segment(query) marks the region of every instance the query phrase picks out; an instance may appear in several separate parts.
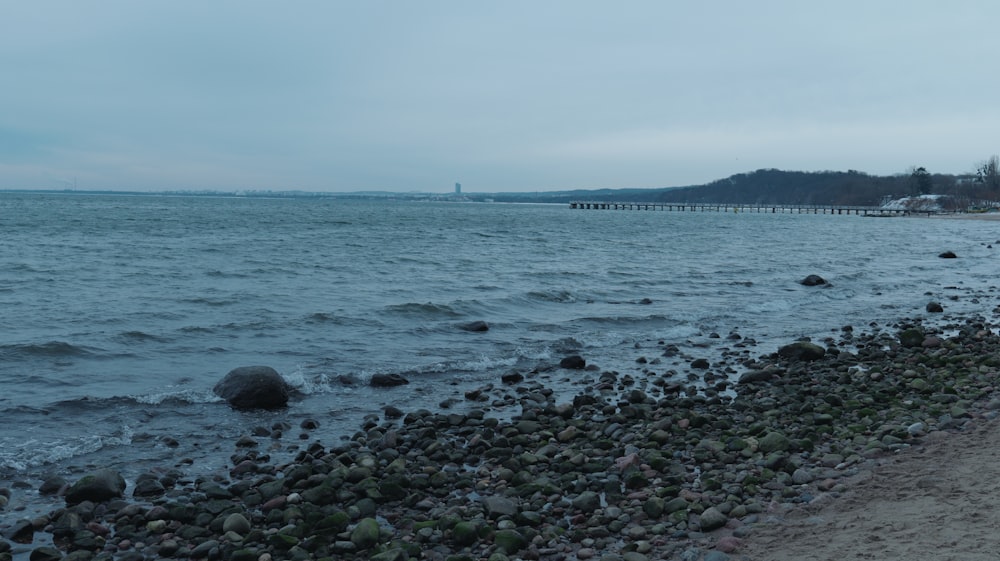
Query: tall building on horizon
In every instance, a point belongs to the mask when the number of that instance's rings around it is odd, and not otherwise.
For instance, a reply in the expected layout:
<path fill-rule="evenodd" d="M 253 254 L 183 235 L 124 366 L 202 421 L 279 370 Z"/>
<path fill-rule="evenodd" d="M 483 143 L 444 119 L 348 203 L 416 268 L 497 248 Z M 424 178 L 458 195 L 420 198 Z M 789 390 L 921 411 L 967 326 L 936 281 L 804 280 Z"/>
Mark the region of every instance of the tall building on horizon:
<path fill-rule="evenodd" d="M 457 182 L 455 184 L 455 194 L 457 195 L 461 194 L 461 184 Z"/>

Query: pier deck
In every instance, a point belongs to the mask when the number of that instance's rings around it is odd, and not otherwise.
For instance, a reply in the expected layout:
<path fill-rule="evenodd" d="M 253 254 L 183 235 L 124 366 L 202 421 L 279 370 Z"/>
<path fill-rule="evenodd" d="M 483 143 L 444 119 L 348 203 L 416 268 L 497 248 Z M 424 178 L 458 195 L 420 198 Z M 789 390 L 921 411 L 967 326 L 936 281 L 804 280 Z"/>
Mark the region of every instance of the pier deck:
<path fill-rule="evenodd" d="M 785 205 L 750 203 L 741 204 L 737 203 L 724 204 L 718 203 L 680 203 L 658 202 L 619 202 L 597 201 L 574 201 L 570 203 L 570 209 L 611 210 L 651 210 L 656 211 L 725 212 L 786 213 L 813 214 L 825 214 L 877 216 L 898 216 L 909 215 L 911 211 L 903 209 L 889 209 L 872 206 L 824 205 Z"/>

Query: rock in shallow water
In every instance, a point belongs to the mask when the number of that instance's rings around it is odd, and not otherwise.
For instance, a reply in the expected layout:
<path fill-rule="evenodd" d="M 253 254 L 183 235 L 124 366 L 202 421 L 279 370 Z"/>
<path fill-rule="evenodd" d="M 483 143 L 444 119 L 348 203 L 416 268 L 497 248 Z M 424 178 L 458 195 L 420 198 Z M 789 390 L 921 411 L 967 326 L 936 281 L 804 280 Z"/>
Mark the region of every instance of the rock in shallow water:
<path fill-rule="evenodd" d="M 226 400 L 231 406 L 237 409 L 273 409 L 285 407 L 288 401 L 288 386 L 282 377 L 273 368 L 265 366 L 247 366 L 233 369 L 213 388 L 214 393 Z"/>
<path fill-rule="evenodd" d="M 126 486 L 124 478 L 116 471 L 104 469 L 85 476 L 76 482 L 68 489 L 65 499 L 67 503 L 71 505 L 78 504 L 84 501 L 101 502 L 122 497 Z"/>
<path fill-rule="evenodd" d="M 806 361 L 813 361 L 821 359 L 825 356 L 826 350 L 822 347 L 813 343 L 802 341 L 798 341 L 782 347 L 778 350 L 778 355 L 791 360 Z"/>
<path fill-rule="evenodd" d="M 805 286 L 819 286 L 828 285 L 828 282 L 823 278 L 818 275 L 812 274 L 801 280 L 800 283 Z"/>

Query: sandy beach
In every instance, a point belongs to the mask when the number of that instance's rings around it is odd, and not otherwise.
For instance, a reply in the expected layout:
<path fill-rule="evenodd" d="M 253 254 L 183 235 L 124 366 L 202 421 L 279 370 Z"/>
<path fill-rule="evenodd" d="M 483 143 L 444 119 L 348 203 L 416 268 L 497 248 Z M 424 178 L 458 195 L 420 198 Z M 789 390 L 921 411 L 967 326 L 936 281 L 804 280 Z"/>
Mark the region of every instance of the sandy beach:
<path fill-rule="evenodd" d="M 861 472 L 841 497 L 801 507 L 781 507 L 755 529 L 745 552 L 753 560 L 810 560 L 915 559 L 936 561 L 959 560 L 968 561 L 996 559 L 1000 544 L 996 531 L 1000 524 L 1000 513 L 993 507 L 993 499 L 1000 490 L 1000 428 L 997 422 L 979 419 L 961 433 L 932 433 L 910 449 L 880 460 L 872 469 Z"/>

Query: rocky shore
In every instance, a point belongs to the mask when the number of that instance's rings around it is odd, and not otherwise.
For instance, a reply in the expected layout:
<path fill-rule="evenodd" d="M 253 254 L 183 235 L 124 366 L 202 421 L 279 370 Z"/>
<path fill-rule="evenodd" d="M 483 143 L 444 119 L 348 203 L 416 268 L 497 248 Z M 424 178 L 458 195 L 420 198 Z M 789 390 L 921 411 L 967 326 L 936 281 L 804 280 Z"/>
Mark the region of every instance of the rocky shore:
<path fill-rule="evenodd" d="M 601 371 L 580 361 L 537 371 L 505 373 L 495 384 L 466 393 L 471 408 L 403 411 L 391 407 L 369 418 L 351 439 L 333 446 L 305 440 L 293 462 L 275 461 L 267 454 L 266 443 L 289 426 L 251 428 L 234 446 L 230 465 L 214 477 L 192 478 L 172 468 L 144 474 L 127 484 L 120 474 L 102 469 L 77 481 L 47 480 L 38 493 L 62 496 L 66 505 L 36 518 L 21 518 L 0 492 L 4 525 L 0 559 L 91 560 L 199 559 L 245 561 L 335 559 L 407 560 L 625 560 L 672 559 L 716 561 L 739 559 L 756 526 L 783 505 L 835 500 L 852 478 L 877 459 L 919 444 L 929 435 L 960 430 L 978 417 L 994 417 L 1000 405 L 995 396 L 1000 359 L 1000 340 L 989 320 L 973 317 L 932 326 L 909 320 L 890 326 L 842 327 L 825 340 L 793 343 L 772 355 L 752 356 L 753 342 L 730 334 L 720 361 L 691 360 L 686 373 L 664 372 L 661 356 L 677 357 L 678 349 L 661 340 L 638 348 L 634 373 Z M 575 397 L 563 399 L 545 381 L 562 374 L 580 377 L 581 389 Z"/>

